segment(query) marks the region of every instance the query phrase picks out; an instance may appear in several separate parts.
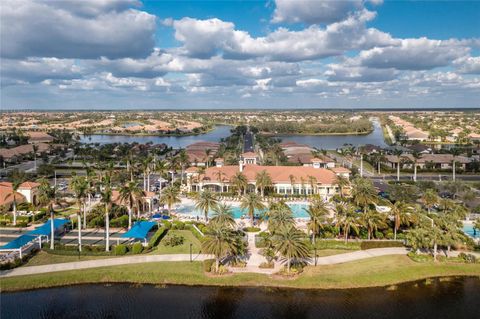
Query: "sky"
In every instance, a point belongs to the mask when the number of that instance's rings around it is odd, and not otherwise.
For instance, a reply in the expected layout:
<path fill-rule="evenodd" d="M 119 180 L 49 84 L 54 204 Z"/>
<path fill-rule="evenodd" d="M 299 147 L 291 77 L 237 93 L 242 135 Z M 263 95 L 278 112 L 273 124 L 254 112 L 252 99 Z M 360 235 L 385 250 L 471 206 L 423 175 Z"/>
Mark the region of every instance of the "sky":
<path fill-rule="evenodd" d="M 480 107 L 480 1 L 296 0 L 240 1 L 60 0 L 1 0 L 0 5 L 0 110 L 19 109 L 69 109 L 84 110 L 117 109 L 161 109 L 330 108 L 465 108 Z"/>

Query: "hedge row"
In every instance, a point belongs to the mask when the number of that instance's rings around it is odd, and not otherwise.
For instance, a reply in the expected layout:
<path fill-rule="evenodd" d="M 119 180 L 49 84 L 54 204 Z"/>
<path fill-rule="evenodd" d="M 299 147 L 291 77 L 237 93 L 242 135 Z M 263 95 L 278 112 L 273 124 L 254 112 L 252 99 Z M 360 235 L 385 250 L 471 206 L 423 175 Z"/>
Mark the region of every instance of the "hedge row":
<path fill-rule="evenodd" d="M 361 250 L 371 249 L 376 248 L 381 248 L 398 247 L 402 247 L 404 246 L 403 242 L 397 241 L 362 241 L 360 245 Z"/>
<path fill-rule="evenodd" d="M 169 228 L 165 227 L 160 227 L 150 239 L 148 245 L 148 247 L 149 249 L 158 245 L 163 237 L 166 235 L 169 229 Z"/>

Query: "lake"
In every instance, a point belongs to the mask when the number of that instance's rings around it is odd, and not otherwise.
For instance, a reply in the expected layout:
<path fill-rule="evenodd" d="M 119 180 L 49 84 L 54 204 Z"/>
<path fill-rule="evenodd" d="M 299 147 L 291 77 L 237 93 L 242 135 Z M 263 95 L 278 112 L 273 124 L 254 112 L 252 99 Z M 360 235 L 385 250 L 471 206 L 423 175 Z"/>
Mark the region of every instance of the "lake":
<path fill-rule="evenodd" d="M 155 144 L 159 144 L 164 143 L 174 148 L 183 148 L 198 141 L 219 142 L 221 138 L 224 138 L 230 136 L 230 131 L 231 127 L 222 125 L 223 126 L 217 126 L 211 131 L 206 134 L 178 136 L 162 136 L 118 135 L 103 135 L 101 134 L 97 135 L 81 136 L 80 142 L 85 143 L 97 143 L 101 144 L 118 143 L 131 143 L 136 142 L 141 144 L 145 144 L 152 141 Z"/>
<path fill-rule="evenodd" d="M 205 134 L 186 136 L 143 136 L 121 135 L 98 135 L 82 136 L 80 141 L 83 143 L 98 143 L 102 144 L 115 143 L 131 143 L 135 142 L 144 144 L 150 142 L 157 144 L 164 143 L 174 148 L 183 148 L 198 141 L 219 142 L 221 138 L 229 137 L 231 126 L 217 126 L 215 129 Z M 381 126 L 378 121 L 374 120 L 373 123 L 374 128 L 373 132 L 367 135 L 283 135 L 275 136 L 285 141 L 293 141 L 298 143 L 305 144 L 322 149 L 334 149 L 342 147 L 346 142 L 355 146 L 368 144 L 372 144 L 380 146 L 387 146 L 384 140 Z"/>
<path fill-rule="evenodd" d="M 1 317 L 14 319 L 19 318 L 157 318 L 190 318 L 194 319 L 221 318 L 273 318 L 277 319 L 288 318 L 300 319 L 305 318 L 392 318 L 396 319 L 415 318 L 478 318 L 480 311 L 480 280 L 477 276 L 469 278 L 457 278 L 446 281 L 437 279 L 399 285 L 396 289 L 376 288 L 341 290 L 306 290 L 255 288 L 198 287 L 177 286 L 157 287 L 152 285 L 134 286 L 121 284 L 113 285 L 85 285 L 1 294 Z"/>
<path fill-rule="evenodd" d="M 365 135 L 280 135 L 276 136 L 285 142 L 288 141 L 304 144 L 321 149 L 328 149 L 330 150 L 340 148 L 345 144 L 351 144 L 355 146 L 371 144 L 383 147 L 389 146 L 385 142 L 381 125 L 376 119 L 372 121 L 374 129 L 372 133 Z"/>

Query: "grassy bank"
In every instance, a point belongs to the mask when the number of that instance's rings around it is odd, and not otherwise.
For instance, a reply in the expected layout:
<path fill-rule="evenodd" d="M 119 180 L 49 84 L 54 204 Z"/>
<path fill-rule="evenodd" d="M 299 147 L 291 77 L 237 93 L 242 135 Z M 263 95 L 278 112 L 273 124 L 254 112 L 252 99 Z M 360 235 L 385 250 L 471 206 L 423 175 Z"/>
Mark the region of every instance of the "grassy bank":
<path fill-rule="evenodd" d="M 7 278 L 1 279 L 1 291 L 10 291 L 89 283 L 112 283 L 116 282 L 133 283 L 199 285 L 238 286 L 265 286 L 309 289 L 346 288 L 353 288 L 389 285 L 432 277 L 445 276 L 480 276 L 480 264 L 442 263 L 434 264 L 433 262 L 417 263 L 405 256 L 384 256 L 344 264 L 316 267 L 307 267 L 303 273 L 294 279 L 287 279 L 258 274 L 248 273 L 220 276 L 211 276 L 204 273 L 202 262 L 164 262 L 91 269 L 79 271 L 70 271 L 28 276 Z"/>

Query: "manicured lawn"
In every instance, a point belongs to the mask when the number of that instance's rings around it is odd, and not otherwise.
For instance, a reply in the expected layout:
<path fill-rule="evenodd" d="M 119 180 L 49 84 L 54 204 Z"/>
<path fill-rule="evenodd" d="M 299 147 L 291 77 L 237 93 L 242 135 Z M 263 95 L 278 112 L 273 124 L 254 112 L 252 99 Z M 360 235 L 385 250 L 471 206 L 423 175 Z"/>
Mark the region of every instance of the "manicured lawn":
<path fill-rule="evenodd" d="M 29 266 L 33 266 L 51 264 L 71 262 L 91 260 L 108 258 L 112 258 L 116 256 L 76 256 L 60 255 L 50 254 L 44 251 L 40 251 L 34 256 L 24 265 L 21 267 Z"/>
<path fill-rule="evenodd" d="M 194 254 L 198 254 L 201 248 L 201 244 L 199 240 L 194 236 L 190 230 L 169 230 L 167 235 L 164 237 L 155 250 L 149 254 L 188 254 L 190 251 L 190 242 L 192 245 L 192 251 Z M 175 235 L 184 237 L 184 242 L 182 245 L 174 246 L 169 246 L 165 245 L 169 237 Z"/>
<path fill-rule="evenodd" d="M 438 276 L 456 276 L 461 275 L 480 276 L 480 264 L 437 263 L 430 262 L 424 263 L 418 263 L 411 260 L 406 256 L 395 255 L 379 257 L 348 263 L 328 266 L 314 267 L 307 267 L 303 273 L 294 279 L 287 279 L 258 274 L 247 273 L 219 276 L 208 276 L 203 271 L 203 266 L 201 262 L 166 262 L 108 267 L 76 271 L 70 271 L 20 277 L 5 278 L 1 280 L 1 287 L 3 291 L 18 290 L 85 283 L 114 282 L 146 283 L 157 284 L 213 285 L 232 286 L 270 286 L 300 288 L 347 288 L 389 285 Z"/>

